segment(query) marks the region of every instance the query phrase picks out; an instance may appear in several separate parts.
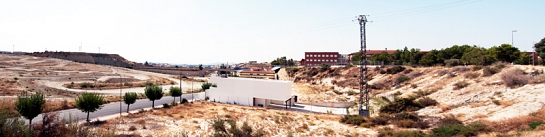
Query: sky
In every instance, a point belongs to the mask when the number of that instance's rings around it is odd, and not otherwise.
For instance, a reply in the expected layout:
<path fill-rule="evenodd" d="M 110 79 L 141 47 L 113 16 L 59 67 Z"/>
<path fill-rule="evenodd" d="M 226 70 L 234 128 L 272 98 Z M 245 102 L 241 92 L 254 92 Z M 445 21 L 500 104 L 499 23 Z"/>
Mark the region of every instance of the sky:
<path fill-rule="evenodd" d="M 82 46 L 82 52 L 118 54 L 131 61 L 140 62 L 158 62 L 178 64 L 205 64 L 221 62 L 246 62 L 250 61 L 269 62 L 278 57 L 284 56 L 298 60 L 304 58 L 304 52 L 338 52 L 342 54 L 357 52 L 360 47 L 360 27 L 355 18 L 359 15 L 367 15 L 366 36 L 367 49 L 401 49 L 405 47 L 426 50 L 446 48 L 455 45 L 475 45 L 486 48 L 511 42 L 522 51 L 532 51 L 532 45 L 545 37 L 545 1 L 541 0 L 358 0 L 182 0 L 171 1 L 115 0 L 76 1 L 62 0 L 18 1 L 0 0 L 0 51 L 20 51 L 27 52 L 62 51 L 79 52 Z"/>

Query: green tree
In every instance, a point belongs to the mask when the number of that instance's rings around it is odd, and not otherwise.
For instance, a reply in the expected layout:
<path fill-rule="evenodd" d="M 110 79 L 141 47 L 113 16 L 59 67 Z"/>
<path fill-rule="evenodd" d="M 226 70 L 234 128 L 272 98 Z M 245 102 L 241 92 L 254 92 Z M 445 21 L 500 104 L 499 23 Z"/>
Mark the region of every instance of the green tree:
<path fill-rule="evenodd" d="M 475 46 L 466 50 L 466 51 L 461 58 L 462 63 L 464 64 L 481 65 L 488 65 L 493 63 L 494 62 L 495 62 L 494 58 L 488 54 L 487 55 L 488 51 L 486 48 L 480 48 Z"/>
<path fill-rule="evenodd" d="M 541 56 L 541 59 L 543 59 L 541 63 L 541 64 L 545 65 L 545 38 L 542 38 L 544 39 L 540 39 L 542 40 L 534 45 L 535 50 L 537 53 L 540 58 Z"/>
<path fill-rule="evenodd" d="M 324 71 L 326 71 L 330 69 L 330 65 L 326 64 L 321 64 L 321 69 L 322 73 Z"/>
<path fill-rule="evenodd" d="M 147 87 L 143 90 L 145 90 L 145 94 L 147 98 L 151 101 L 152 101 L 152 108 L 154 108 L 154 101 L 157 100 L 161 99 L 163 96 L 163 92 L 161 87 L 155 85 L 151 85 L 149 86 L 145 86 Z"/>
<path fill-rule="evenodd" d="M 31 129 L 32 119 L 34 118 L 42 112 L 45 103 L 45 99 L 42 93 L 38 92 L 37 93 L 32 95 L 28 95 L 28 93 L 24 92 L 24 93 L 19 96 L 18 95 L 18 99 L 15 103 L 15 106 L 18 113 L 24 117 L 29 120 L 29 129 Z"/>
<path fill-rule="evenodd" d="M 402 56 L 403 52 L 402 51 L 398 49 L 398 50 L 395 51 L 391 56 L 392 62 L 396 63 L 395 64 L 395 65 L 399 65 L 403 64 Z"/>
<path fill-rule="evenodd" d="M 350 60 L 351 60 L 351 63 L 354 64 L 360 65 L 361 63 L 360 61 L 364 59 L 363 57 L 363 55 L 364 57 L 363 52 L 360 52 L 353 54 Z"/>
<path fill-rule="evenodd" d="M 531 64 L 532 59 L 533 55 L 532 54 L 528 54 L 525 50 L 525 52 L 521 52 L 518 59 L 516 61 L 515 59 L 515 64 L 526 65 Z"/>
<path fill-rule="evenodd" d="M 96 93 L 92 93 L 84 92 L 75 100 L 77 109 L 81 110 L 82 112 L 87 113 L 87 117 L 86 121 L 89 122 L 89 114 L 90 112 L 94 112 L 102 107 L 105 102 L 103 96 Z"/>
<path fill-rule="evenodd" d="M 179 87 L 170 87 L 169 92 L 169 93 L 174 99 L 175 102 L 175 97 L 180 97 L 180 102 L 182 101 L 181 94 L 182 96 L 181 88 Z"/>
<path fill-rule="evenodd" d="M 496 60 L 498 61 L 509 62 L 513 62 L 519 58 L 520 54 L 519 48 L 513 47 L 509 44 L 501 44 L 503 45 L 493 47 L 488 50 L 490 55 Z"/>
<path fill-rule="evenodd" d="M 431 66 L 437 64 L 438 56 L 439 51 L 434 49 L 430 51 L 425 55 L 423 56 L 419 62 L 420 65 L 429 66 Z"/>
<path fill-rule="evenodd" d="M 200 70 L 202 71 L 203 69 L 203 65 L 201 64 L 200 63 L 198 67 L 199 69 Z"/>
<path fill-rule="evenodd" d="M 410 65 L 417 65 L 418 63 L 421 59 L 423 55 L 423 53 L 421 53 L 419 49 L 411 48 L 410 52 L 409 50 L 409 56 L 410 54 L 408 62 Z"/>
<path fill-rule="evenodd" d="M 385 51 L 381 52 L 380 54 L 376 54 L 370 57 L 370 61 L 381 61 L 385 63 L 383 64 L 389 64 L 391 62 L 390 55 Z"/>
<path fill-rule="evenodd" d="M 127 103 L 127 113 L 129 112 L 129 108 L 130 104 L 134 104 L 137 99 L 138 96 L 137 93 L 133 92 L 126 92 L 124 96 L 123 95 L 123 100 L 126 105 Z"/>

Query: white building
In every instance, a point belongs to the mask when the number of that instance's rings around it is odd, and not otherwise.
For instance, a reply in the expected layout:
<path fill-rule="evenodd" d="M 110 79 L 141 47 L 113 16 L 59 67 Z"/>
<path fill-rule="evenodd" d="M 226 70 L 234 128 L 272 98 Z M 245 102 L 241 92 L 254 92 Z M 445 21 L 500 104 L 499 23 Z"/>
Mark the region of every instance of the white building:
<path fill-rule="evenodd" d="M 269 106 L 271 101 L 278 102 L 284 102 L 290 99 L 292 105 L 293 102 L 291 88 L 292 90 L 292 82 L 290 81 L 271 80 L 263 79 L 241 78 L 232 77 L 224 78 L 213 76 L 208 81 L 217 85 L 217 87 L 212 87 L 206 91 L 206 96 L 209 97 L 209 101 L 213 101 L 222 103 L 226 103 L 242 105 L 251 106 L 258 106 L 265 107 Z"/>

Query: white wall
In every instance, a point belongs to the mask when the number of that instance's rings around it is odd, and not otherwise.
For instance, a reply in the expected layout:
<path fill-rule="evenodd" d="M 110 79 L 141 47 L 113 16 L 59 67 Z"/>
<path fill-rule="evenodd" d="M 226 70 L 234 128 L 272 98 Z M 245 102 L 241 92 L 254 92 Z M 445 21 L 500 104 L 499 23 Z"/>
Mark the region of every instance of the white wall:
<path fill-rule="evenodd" d="M 216 100 L 216 102 L 220 102 L 224 103 L 228 102 L 232 104 L 234 101 L 241 105 L 253 105 L 253 98 L 257 98 L 264 99 L 284 101 L 290 98 L 291 94 L 292 82 L 290 81 L 268 80 L 261 79 L 241 78 L 232 78 L 234 77 L 227 78 L 215 77 L 211 77 L 209 81 L 213 83 L 217 84 L 217 88 L 210 87 L 212 88 L 206 91 L 207 95 L 211 101 Z"/>

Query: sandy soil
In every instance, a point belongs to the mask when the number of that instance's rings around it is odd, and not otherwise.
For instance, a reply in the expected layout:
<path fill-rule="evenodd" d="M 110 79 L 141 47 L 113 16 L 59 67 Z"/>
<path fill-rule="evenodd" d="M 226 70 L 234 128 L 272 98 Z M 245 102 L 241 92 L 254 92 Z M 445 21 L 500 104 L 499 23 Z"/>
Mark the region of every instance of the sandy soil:
<path fill-rule="evenodd" d="M 240 127 L 243 122 L 247 122 L 255 130 L 262 130 L 268 136 L 286 136 L 290 135 L 299 136 L 342 136 L 346 135 L 357 136 L 375 136 L 377 132 L 367 128 L 360 128 L 339 123 L 340 116 L 336 115 L 317 114 L 313 113 L 281 110 L 260 108 L 225 104 L 221 104 L 208 102 L 198 102 L 191 104 L 181 105 L 166 109 L 162 109 L 135 114 L 124 117 L 123 122 L 118 128 L 125 134 L 132 134 L 144 136 L 171 136 L 175 134 L 187 133 L 189 136 L 204 135 L 210 135 L 213 131 L 211 124 L 211 120 L 218 118 L 235 120 Z M 107 123 L 116 123 L 118 119 L 112 119 Z M 132 131 L 128 129 L 133 125 L 136 129 Z M 102 128 L 110 128 L 106 126 Z"/>

